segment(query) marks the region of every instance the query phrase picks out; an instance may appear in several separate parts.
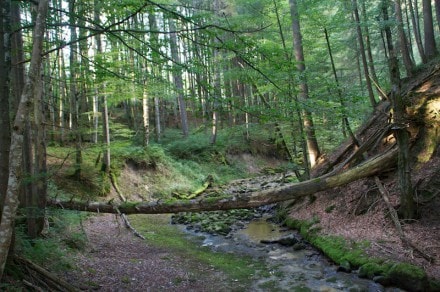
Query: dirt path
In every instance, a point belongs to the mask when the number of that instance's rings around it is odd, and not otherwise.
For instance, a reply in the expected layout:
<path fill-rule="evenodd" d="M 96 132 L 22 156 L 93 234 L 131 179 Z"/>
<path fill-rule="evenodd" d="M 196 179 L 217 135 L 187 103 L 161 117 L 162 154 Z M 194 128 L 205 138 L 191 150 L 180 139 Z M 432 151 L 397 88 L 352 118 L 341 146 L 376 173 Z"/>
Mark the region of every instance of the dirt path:
<path fill-rule="evenodd" d="M 90 218 L 84 224 L 84 228 L 89 241 L 85 251 L 75 256 L 75 263 L 76 267 L 62 276 L 72 284 L 83 290 L 118 291 L 231 291 L 231 287 L 225 287 L 225 275 L 206 264 L 199 263 L 190 258 L 185 258 L 174 252 L 167 250 L 167 247 L 154 247 L 149 245 L 147 241 L 134 237 L 132 233 L 124 227 L 122 222 L 113 215 L 106 214 Z"/>

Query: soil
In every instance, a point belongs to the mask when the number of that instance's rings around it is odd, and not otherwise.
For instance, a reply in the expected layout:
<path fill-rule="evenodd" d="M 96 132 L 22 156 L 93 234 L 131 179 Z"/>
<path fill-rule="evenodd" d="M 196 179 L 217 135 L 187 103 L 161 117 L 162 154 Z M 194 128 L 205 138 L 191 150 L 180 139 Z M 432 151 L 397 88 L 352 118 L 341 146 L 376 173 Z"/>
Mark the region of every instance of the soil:
<path fill-rule="evenodd" d="M 130 229 L 124 228 L 124 223 L 114 215 L 106 214 L 93 217 L 84 223 L 84 230 L 88 239 L 86 250 L 75 255 L 74 261 L 76 268 L 61 275 L 67 281 L 82 290 L 117 291 L 231 291 L 230 287 L 224 283 L 226 276 L 221 272 L 208 265 L 196 262 L 190 258 L 185 258 L 175 252 L 171 251 L 165 247 L 157 247 L 149 245 L 147 241 L 134 236 Z"/>

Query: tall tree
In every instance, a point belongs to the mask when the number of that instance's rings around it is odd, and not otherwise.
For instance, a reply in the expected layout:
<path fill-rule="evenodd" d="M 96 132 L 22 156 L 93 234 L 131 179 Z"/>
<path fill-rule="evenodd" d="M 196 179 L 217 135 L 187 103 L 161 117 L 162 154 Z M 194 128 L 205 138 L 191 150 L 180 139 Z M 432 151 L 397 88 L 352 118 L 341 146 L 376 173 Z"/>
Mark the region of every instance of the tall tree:
<path fill-rule="evenodd" d="M 34 97 L 38 92 L 34 92 L 41 80 L 42 49 L 44 40 L 45 22 L 48 9 L 48 0 L 40 0 L 38 4 L 37 14 L 32 39 L 32 52 L 28 75 L 19 104 L 12 129 L 10 152 L 9 153 L 9 173 L 7 191 L 0 222 L 0 279 L 2 278 L 11 243 L 14 226 L 14 222 L 18 205 L 18 193 L 21 180 L 22 154 L 23 133 L 26 120 L 29 116 L 31 109 L 30 105 Z"/>
<path fill-rule="evenodd" d="M 1 218 L 3 204 L 6 195 L 8 180 L 9 160 L 10 138 L 11 134 L 10 130 L 9 109 L 9 82 L 10 60 L 11 57 L 10 52 L 9 38 L 10 30 L 10 1 L 1 1 L 0 8 L 0 68 L 2 68 L 0 71 L 0 128 L 2 129 L 0 132 L 0 216 Z"/>
<path fill-rule="evenodd" d="M 386 40 L 389 53 L 389 65 L 390 79 L 392 87 L 390 97 L 394 114 L 392 128 L 394 131 L 396 137 L 398 148 L 398 181 L 400 193 L 400 204 L 399 213 L 403 219 L 414 219 L 415 215 L 415 207 L 413 199 L 413 190 L 411 182 L 410 156 L 409 153 L 409 134 L 407 128 L 407 123 L 405 110 L 406 106 L 406 102 L 401 93 L 401 82 L 397 57 L 396 51 L 395 51 L 390 27 L 387 25 L 385 28 Z M 382 11 L 385 22 L 388 22 L 387 3 L 382 3 Z"/>
<path fill-rule="evenodd" d="M 353 12 L 355 18 L 357 35 L 360 53 L 362 61 L 364 71 L 364 75 L 369 97 L 370 102 L 373 108 L 376 106 L 376 102 L 373 91 L 372 87 L 371 78 L 370 74 L 367 60 L 363 34 L 362 32 L 359 13 L 357 0 L 352 0 Z"/>
<path fill-rule="evenodd" d="M 397 28 L 399 39 L 399 45 L 401 54 L 405 68 L 405 69 L 407 76 L 412 76 L 413 67 L 414 67 L 413 63 L 410 56 L 409 47 L 406 35 L 404 30 L 404 26 L 403 17 L 401 6 L 401 1 L 399 0 L 395 0 L 394 4 L 394 8 L 396 17 L 397 24 Z"/>
<path fill-rule="evenodd" d="M 177 101 L 178 99 L 180 118 L 182 131 L 184 137 L 187 137 L 189 133 L 187 113 L 186 104 L 184 97 L 184 92 L 182 75 L 182 71 L 180 67 L 181 62 L 177 44 L 177 38 L 176 27 L 173 19 L 169 19 L 169 27 L 171 32 L 170 35 L 170 43 L 172 58 L 174 62 L 176 67 L 173 71 L 173 76 L 175 88 L 177 95 Z"/>
<path fill-rule="evenodd" d="M 306 101 L 309 97 L 309 91 L 306 76 L 306 68 L 303 50 L 302 37 L 298 9 L 297 0 L 289 0 L 291 17 L 292 19 L 292 26 L 294 49 L 297 70 L 300 77 L 299 95 L 301 100 Z M 311 112 L 307 108 L 303 108 L 303 121 L 306 134 L 306 138 L 309 158 L 309 162 L 312 168 L 315 165 L 317 160 L 320 155 L 320 151 L 315 131 L 314 124 Z"/>
<path fill-rule="evenodd" d="M 420 57 L 423 63 L 426 63 L 427 60 L 425 54 L 421 38 L 417 14 L 418 12 L 414 10 L 413 1 L 414 0 L 408 0 L 408 6 L 410 13 L 412 27 L 413 29 L 414 37 Z"/>
<path fill-rule="evenodd" d="M 436 46 L 434 34 L 433 18 L 432 13 L 432 9 L 431 0 L 423 0 L 423 6 L 424 32 L 425 54 L 428 59 L 433 57 L 436 53 Z"/>
<path fill-rule="evenodd" d="M 97 89 L 98 94 L 101 98 L 102 102 L 102 119 L 103 127 L 102 125 L 103 135 L 103 143 L 104 147 L 103 151 L 104 155 L 103 154 L 102 170 L 109 173 L 111 164 L 110 145 L 110 139 L 109 120 L 108 113 L 107 94 L 105 88 L 105 81 L 102 80 L 103 74 L 102 69 L 99 69 L 96 78 L 98 82 L 99 89 Z M 97 61 L 100 67 L 104 66 L 103 61 L 103 55 L 104 51 L 102 47 L 102 42 L 101 35 L 97 33 L 96 37 L 96 41 Z M 99 28 L 101 23 L 100 18 L 101 9 L 102 1 L 94 0 L 94 15 L 95 25 Z"/>
<path fill-rule="evenodd" d="M 77 37 L 76 12 L 76 0 L 69 1 L 69 14 L 70 36 L 71 43 L 70 44 L 69 69 L 70 71 L 70 85 L 69 89 L 70 107 L 71 125 L 72 135 L 75 142 L 75 169 L 74 176 L 79 180 L 81 176 L 82 160 L 82 151 L 81 147 L 82 140 L 79 123 L 79 93 L 77 88 L 78 70 L 78 61 L 77 54 L 78 50 Z"/>

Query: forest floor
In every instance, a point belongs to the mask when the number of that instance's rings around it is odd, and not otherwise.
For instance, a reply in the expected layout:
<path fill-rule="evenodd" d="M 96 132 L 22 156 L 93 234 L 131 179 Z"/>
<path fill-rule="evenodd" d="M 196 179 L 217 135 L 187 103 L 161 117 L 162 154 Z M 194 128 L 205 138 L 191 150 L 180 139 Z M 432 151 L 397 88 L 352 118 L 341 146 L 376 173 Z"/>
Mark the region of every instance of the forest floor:
<path fill-rule="evenodd" d="M 148 240 L 143 240 L 137 237 L 128 229 L 124 225 L 120 217 L 110 214 L 93 216 L 84 222 L 84 231 L 87 236 L 87 244 L 86 249 L 74 255 L 73 261 L 75 268 L 60 275 L 70 283 L 82 290 L 119 291 L 231 291 L 232 285 L 238 287 L 237 283 L 233 283 L 224 273 L 207 264 L 196 260 L 188 254 L 184 254 L 166 246 L 158 246 L 149 244 Z M 160 220 L 169 222 L 169 218 L 165 215 L 158 215 Z"/>

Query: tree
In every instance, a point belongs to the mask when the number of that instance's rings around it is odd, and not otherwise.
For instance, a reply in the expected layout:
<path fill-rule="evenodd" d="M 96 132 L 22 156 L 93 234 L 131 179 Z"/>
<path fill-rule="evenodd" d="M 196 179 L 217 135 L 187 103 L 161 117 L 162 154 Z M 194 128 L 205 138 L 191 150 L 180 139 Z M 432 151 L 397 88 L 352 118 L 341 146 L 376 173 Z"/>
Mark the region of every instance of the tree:
<path fill-rule="evenodd" d="M 424 35 L 425 50 L 425 54 L 428 59 L 433 57 L 436 53 L 436 47 L 434 33 L 432 10 L 431 0 L 423 0 L 422 3 L 423 3 Z"/>
<path fill-rule="evenodd" d="M 373 91 L 372 87 L 371 78 L 370 74 L 366 55 L 365 51 L 364 39 L 362 31 L 361 26 L 358 8 L 357 0 L 352 0 L 353 12 L 355 18 L 357 35 L 360 53 L 364 70 L 365 80 L 367 87 L 369 98 L 371 105 L 373 108 L 376 106 L 376 102 Z"/>
<path fill-rule="evenodd" d="M 99 96 L 101 96 L 102 104 L 102 121 L 103 125 L 102 129 L 103 133 L 103 143 L 104 147 L 103 152 L 102 171 L 109 173 L 111 164 L 110 147 L 110 141 L 109 118 L 108 113 L 107 94 L 105 88 L 105 81 L 102 80 L 103 73 L 101 68 L 97 73 L 97 80 L 100 87 L 97 91 Z M 96 41 L 97 61 L 100 66 L 103 66 L 103 52 L 101 36 L 102 35 L 98 34 L 96 36 Z M 94 15 L 95 25 L 100 28 L 100 15 L 101 11 L 100 7 L 103 2 L 95 0 L 94 3 Z"/>
<path fill-rule="evenodd" d="M 0 216 L 1 218 L 3 204 L 6 197 L 7 186 L 8 182 L 9 164 L 9 160 L 10 138 L 11 134 L 9 114 L 9 81 L 10 61 L 11 55 L 9 42 L 10 24 L 10 1 L 2 1 L 0 5 L 0 68 L 2 68 L 0 71 L 0 128 L 2 129 L 0 132 Z"/>
<path fill-rule="evenodd" d="M 184 92 L 182 74 L 181 70 L 179 67 L 181 62 L 177 44 L 177 38 L 176 27 L 173 19 L 169 19 L 170 35 L 170 46 L 172 57 L 176 67 L 173 71 L 173 76 L 175 88 L 176 93 L 179 107 L 180 118 L 182 131 L 184 137 L 188 137 L 189 134 L 188 123 L 186 104 L 184 97 Z"/>
<path fill-rule="evenodd" d="M 8 183 L 5 201 L 4 201 L 0 225 L 0 279 L 2 278 L 11 243 L 14 226 L 14 222 L 18 205 L 18 195 L 21 179 L 20 172 L 22 165 L 22 152 L 23 134 L 26 120 L 31 112 L 31 102 L 37 93 L 38 83 L 41 82 L 40 73 L 42 61 L 42 51 L 48 4 L 48 0 L 40 0 L 38 6 L 34 29 L 32 38 L 33 42 L 31 61 L 28 75 L 18 107 L 12 128 L 11 143 L 9 155 L 9 170 Z"/>
<path fill-rule="evenodd" d="M 398 181 L 400 193 L 400 204 L 399 213 L 403 219 L 414 219 L 415 215 L 415 207 L 413 197 L 413 190 L 411 182 L 410 156 L 409 153 L 409 134 L 407 129 L 408 125 L 407 119 L 405 111 L 406 107 L 406 102 L 401 92 L 401 82 L 397 57 L 397 55 L 395 51 L 390 27 L 386 25 L 385 31 L 389 56 L 389 65 L 390 79 L 392 87 L 390 97 L 391 102 L 393 109 L 393 122 L 392 127 L 397 141 L 398 149 Z M 382 6 L 384 21 L 387 22 L 388 20 L 387 4 L 385 2 Z"/>
<path fill-rule="evenodd" d="M 413 64 L 413 63 L 410 56 L 408 43 L 404 29 L 403 17 L 401 7 L 401 1 L 399 0 L 395 0 L 394 4 L 394 8 L 396 16 L 398 36 L 399 36 L 399 45 L 401 53 L 407 76 L 412 76 Z"/>
<path fill-rule="evenodd" d="M 306 76 L 306 69 L 303 50 L 302 39 L 298 9 L 297 0 L 289 0 L 291 17 L 292 19 L 292 27 L 295 56 L 297 70 L 300 77 L 299 96 L 302 101 L 309 99 L 309 91 Z M 306 137 L 309 160 L 310 165 L 313 167 L 321 153 L 316 136 L 315 129 L 311 112 L 306 107 L 303 111 L 303 120 Z"/>

